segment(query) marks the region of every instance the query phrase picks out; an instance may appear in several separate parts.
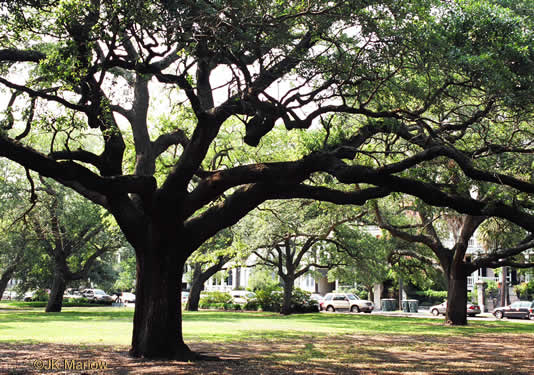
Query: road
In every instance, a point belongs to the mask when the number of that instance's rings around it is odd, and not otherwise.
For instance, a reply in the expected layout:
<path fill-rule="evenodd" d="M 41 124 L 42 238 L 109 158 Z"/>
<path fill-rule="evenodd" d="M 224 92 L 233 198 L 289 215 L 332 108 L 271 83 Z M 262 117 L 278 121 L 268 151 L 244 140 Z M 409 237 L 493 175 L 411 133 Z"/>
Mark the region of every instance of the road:
<path fill-rule="evenodd" d="M 444 315 L 435 316 L 430 313 L 428 309 L 419 309 L 418 313 L 408 313 L 400 311 L 387 312 L 378 310 L 379 311 L 373 311 L 372 314 L 396 317 L 426 318 L 437 319 L 444 320 Z M 499 321 L 490 313 L 482 313 L 474 317 L 468 317 L 468 321 Z M 526 320 L 528 319 L 513 319 L 505 318 L 500 321 L 506 321 L 515 323 L 519 323 L 534 324 L 534 319 Z M 336 313 L 353 314 L 349 312 L 334 312 Z M 322 313 L 330 313 L 328 312 L 322 311 Z"/>
<path fill-rule="evenodd" d="M 406 313 L 401 311 L 389 312 L 378 311 L 374 311 L 373 314 L 378 314 L 388 316 L 410 317 L 417 318 L 423 318 L 444 319 L 444 315 L 435 316 L 430 313 L 429 310 L 423 309 L 419 309 L 418 313 Z M 479 321 L 497 321 L 493 314 L 486 312 L 487 313 L 482 313 L 474 317 L 468 317 L 468 320 Z M 513 319 L 505 318 L 501 321 L 507 321 L 517 323 L 523 323 L 534 324 L 534 319 Z"/>

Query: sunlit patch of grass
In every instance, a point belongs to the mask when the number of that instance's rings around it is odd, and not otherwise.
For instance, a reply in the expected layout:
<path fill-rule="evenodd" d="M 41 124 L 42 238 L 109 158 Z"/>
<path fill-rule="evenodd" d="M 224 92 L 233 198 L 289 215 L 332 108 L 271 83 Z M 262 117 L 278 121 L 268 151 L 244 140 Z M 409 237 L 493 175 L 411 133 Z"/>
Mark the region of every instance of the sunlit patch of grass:
<path fill-rule="evenodd" d="M 391 317 L 371 314 L 307 314 L 284 316 L 274 313 L 264 313 L 204 311 L 200 312 L 184 312 L 183 317 L 183 331 L 185 342 L 227 342 L 249 340 L 311 340 L 334 336 L 357 334 L 371 336 L 375 334 L 392 335 L 423 335 L 427 337 L 468 336 L 480 334 L 533 334 L 532 325 L 512 323 L 504 321 L 480 322 L 471 322 L 469 326 L 461 327 L 452 327 L 444 325 L 442 320 Z M 0 342 L 45 342 L 79 344 L 129 345 L 131 339 L 133 315 L 133 308 L 95 307 L 80 307 L 76 308 L 64 308 L 61 313 L 44 313 L 42 309 L 8 310 L 0 310 Z M 319 354 L 313 350 L 322 350 L 315 347 L 306 349 L 301 354 L 307 358 L 318 358 Z"/>

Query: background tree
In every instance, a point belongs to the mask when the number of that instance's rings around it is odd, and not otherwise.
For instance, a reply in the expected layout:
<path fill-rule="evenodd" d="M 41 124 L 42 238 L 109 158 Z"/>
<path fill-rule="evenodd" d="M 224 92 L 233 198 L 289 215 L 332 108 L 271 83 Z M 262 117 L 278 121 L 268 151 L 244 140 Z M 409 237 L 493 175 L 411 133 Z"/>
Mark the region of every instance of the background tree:
<path fill-rule="evenodd" d="M 118 277 L 113 286 L 113 291 L 122 291 L 135 292 L 136 267 L 135 254 L 134 250 L 129 246 L 125 246 L 124 248 L 120 249 L 118 253 L 120 256 L 120 262 L 118 266 Z"/>
<path fill-rule="evenodd" d="M 24 268 L 26 261 L 25 257 L 29 257 L 28 250 L 28 241 L 24 236 L 24 232 L 15 226 L 11 225 L 9 227 L 10 231 L 2 230 L 3 235 L 0 240 L 0 248 L 2 249 L 0 253 L 0 296 L 2 296 L 9 282 L 16 274 L 16 272 Z"/>
<path fill-rule="evenodd" d="M 42 180 L 42 187 L 37 189 L 43 192 L 36 210 L 29 213 L 29 222 L 34 232 L 36 240 L 34 246 L 42 249 L 42 253 L 46 254 L 45 262 L 49 262 L 52 276 L 51 291 L 45 312 L 57 312 L 61 311 L 64 292 L 70 282 L 87 278 L 94 262 L 106 252 L 116 251 L 121 245 L 122 235 L 113 230 L 112 223 L 106 222 L 99 207 L 76 195 Z"/>
<path fill-rule="evenodd" d="M 198 311 L 198 307 L 200 299 L 200 294 L 204 287 L 204 283 L 211 277 L 223 269 L 230 260 L 235 257 L 237 252 L 234 241 L 234 236 L 230 229 L 225 229 L 207 241 L 189 258 L 188 263 L 192 269 L 191 274 L 191 288 L 186 308 L 189 311 Z"/>
<path fill-rule="evenodd" d="M 0 166 L 0 210 L 0 297 L 3 294 L 9 282 L 18 272 L 22 272 L 27 269 L 29 263 L 35 254 L 32 242 L 34 238 L 29 230 L 26 220 L 26 214 L 33 206 L 36 199 L 36 195 L 30 196 L 33 203 L 20 205 L 20 202 L 26 202 L 30 195 L 25 187 L 25 182 L 19 171 L 5 163 L 1 161 Z"/>
<path fill-rule="evenodd" d="M 503 248 L 494 248 L 491 252 L 484 254 L 477 254 L 470 258 L 466 257 L 469 240 L 475 236 L 475 232 L 487 217 L 461 216 L 433 209 L 415 200 L 412 206 L 403 208 L 404 217 L 392 217 L 390 212 L 388 219 L 376 204 L 375 211 L 377 221 L 380 227 L 386 230 L 394 236 L 409 242 L 424 245 L 434 253 L 447 280 L 447 301 L 446 320 L 454 325 L 467 325 L 467 319 L 466 307 L 467 303 L 467 277 L 472 273 L 482 267 L 487 267 L 491 268 L 513 263 L 520 267 L 533 267 L 532 263 L 521 263 L 513 262 L 511 258 L 530 248 L 534 245 L 528 236 L 514 246 Z M 426 256 L 416 251 L 417 247 L 413 247 L 410 251 L 404 251 L 398 255 L 420 258 Z M 453 243 L 451 247 L 447 247 L 444 242 L 449 239 L 452 235 Z M 413 220 L 406 222 L 406 212 L 411 212 L 410 216 Z M 519 238 L 521 230 L 514 237 Z M 433 262 L 427 258 L 429 263 Z"/>
<path fill-rule="evenodd" d="M 266 200 L 298 198 L 324 200 L 339 204 L 360 204 L 396 191 L 414 195 L 435 206 L 448 206 L 465 214 L 502 217 L 534 232 L 534 220 L 526 208 L 534 185 L 502 168 L 496 171 L 493 156 L 529 150 L 527 122 L 530 118 L 533 76 L 531 24 L 525 15 L 498 2 L 382 1 L 278 1 L 156 2 L 139 0 L 121 3 L 108 0 L 77 0 L 44 2 L 5 2 L 1 4 L 0 83 L 11 91 L 0 138 L 0 155 L 66 185 L 111 212 L 137 254 L 137 294 L 131 353 L 136 356 L 194 358 L 182 339 L 179 290 L 184 262 L 206 240 L 237 221 Z M 449 185 L 436 184 L 408 171 L 417 169 L 418 164 L 441 157 L 451 158 L 471 179 L 488 181 L 499 190 L 521 190 L 520 205 L 511 204 L 513 194 L 497 196 L 491 202 L 477 200 Z M 279 124 L 291 129 L 307 129 L 323 120 L 323 142 L 295 157 L 276 152 L 261 154 L 262 138 Z M 227 151 L 227 163 L 215 169 L 207 155 L 218 150 L 218 138 L 225 127 L 232 127 L 247 145 L 259 148 L 258 162 L 236 163 L 233 152 Z M 169 115 L 165 122 L 153 122 L 154 98 L 164 91 L 168 87 L 173 106 L 181 107 L 179 117 Z M 335 188 L 312 183 L 318 174 L 339 180 Z M 47 134 L 47 148 L 35 143 L 35 133 Z M 343 114 L 337 122 L 328 121 L 331 113 Z M 355 183 L 363 184 L 361 192 L 349 189 Z M 229 119 L 237 119 L 244 124 L 237 128 Z M 509 125 L 518 131 L 499 133 Z"/>
<path fill-rule="evenodd" d="M 247 245 L 254 249 L 253 253 L 257 260 L 256 264 L 273 268 L 281 279 L 283 290 L 283 299 L 281 309 L 281 313 L 286 315 L 292 313 L 291 302 L 296 279 L 316 269 L 327 269 L 333 266 L 333 257 L 325 251 L 327 243 L 337 244 L 330 236 L 337 226 L 357 218 L 359 213 L 354 210 L 337 210 L 333 207 L 324 203 L 320 204 L 308 201 L 297 200 L 292 202 L 274 202 L 268 205 L 264 205 L 252 216 L 247 219 L 253 222 L 254 226 L 250 225 L 246 236 L 249 240 Z"/>

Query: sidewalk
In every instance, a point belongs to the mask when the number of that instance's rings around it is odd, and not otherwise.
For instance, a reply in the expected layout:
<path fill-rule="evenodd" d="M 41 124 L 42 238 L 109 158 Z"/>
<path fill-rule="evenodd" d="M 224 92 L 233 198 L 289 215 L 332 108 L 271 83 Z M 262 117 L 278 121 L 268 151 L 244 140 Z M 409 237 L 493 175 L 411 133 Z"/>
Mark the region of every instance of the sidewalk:
<path fill-rule="evenodd" d="M 373 314 L 388 316 L 403 317 L 407 317 L 430 318 L 437 318 L 442 319 L 445 317 L 442 315 L 435 316 L 430 313 L 428 309 L 419 309 L 417 313 L 403 312 L 402 310 L 392 311 L 387 311 L 377 310 L 373 311 Z M 490 318 L 495 319 L 493 315 L 488 312 L 477 314 L 475 318 Z M 472 319 L 469 316 L 468 319 Z"/>

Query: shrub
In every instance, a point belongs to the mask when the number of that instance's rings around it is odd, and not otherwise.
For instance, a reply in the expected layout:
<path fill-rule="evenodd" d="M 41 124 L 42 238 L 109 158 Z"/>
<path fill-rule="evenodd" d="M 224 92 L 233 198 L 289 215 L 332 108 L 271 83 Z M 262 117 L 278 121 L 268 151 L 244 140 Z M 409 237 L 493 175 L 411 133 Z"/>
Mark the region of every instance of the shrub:
<path fill-rule="evenodd" d="M 294 288 L 291 300 L 292 304 L 299 305 L 307 305 L 310 299 L 311 293 L 303 290 L 299 288 Z"/>
<path fill-rule="evenodd" d="M 270 311 L 279 312 L 281 305 L 283 296 L 282 295 L 281 288 L 276 286 L 269 286 L 268 288 L 256 290 L 256 296 L 255 300 L 257 303 L 259 309 L 260 305 L 264 311 Z"/>
<path fill-rule="evenodd" d="M 243 306 L 243 310 L 254 311 L 258 310 L 259 308 L 259 304 L 257 300 L 255 299 L 250 299 L 252 300 L 248 300 L 246 304 Z"/>
<path fill-rule="evenodd" d="M 280 287 L 272 286 L 264 289 L 256 290 L 256 298 L 249 300 L 244 307 L 245 310 L 260 310 L 265 311 L 280 312 L 283 300 L 283 294 Z M 310 312 L 318 312 L 319 308 L 316 301 L 310 299 L 310 293 L 298 288 L 294 288 L 291 303 L 291 308 L 293 312 L 305 313 Z"/>
<path fill-rule="evenodd" d="M 202 298 L 199 302 L 199 308 L 204 309 L 209 309 L 230 310 L 241 310 L 241 306 L 232 302 L 214 302 L 209 300 L 209 297 L 205 297 L 207 298 Z M 216 292 L 219 293 L 221 292 Z"/>
<path fill-rule="evenodd" d="M 424 290 L 426 291 L 417 291 L 416 294 L 421 303 L 427 305 L 432 305 L 443 302 L 443 301 L 447 299 L 447 291 L 446 291 Z"/>
<path fill-rule="evenodd" d="M 49 297 L 48 293 L 47 291 L 43 289 L 36 290 L 32 298 L 33 301 L 42 301 L 40 302 L 46 301 L 44 302 L 48 301 Z"/>
<path fill-rule="evenodd" d="M 210 292 L 206 293 L 206 295 L 201 298 L 199 302 L 199 308 L 203 302 L 207 304 L 208 305 L 218 304 L 233 303 L 233 300 L 230 294 L 225 292 L 220 292 L 216 291 L 214 292 Z"/>
<path fill-rule="evenodd" d="M 236 303 L 235 303 L 233 304 L 232 305 L 232 309 L 235 310 L 241 310 L 241 305 Z"/>
<path fill-rule="evenodd" d="M 520 299 L 522 299 L 529 300 L 534 298 L 534 280 L 529 281 L 531 282 L 524 282 L 514 287 L 516 293 Z"/>

